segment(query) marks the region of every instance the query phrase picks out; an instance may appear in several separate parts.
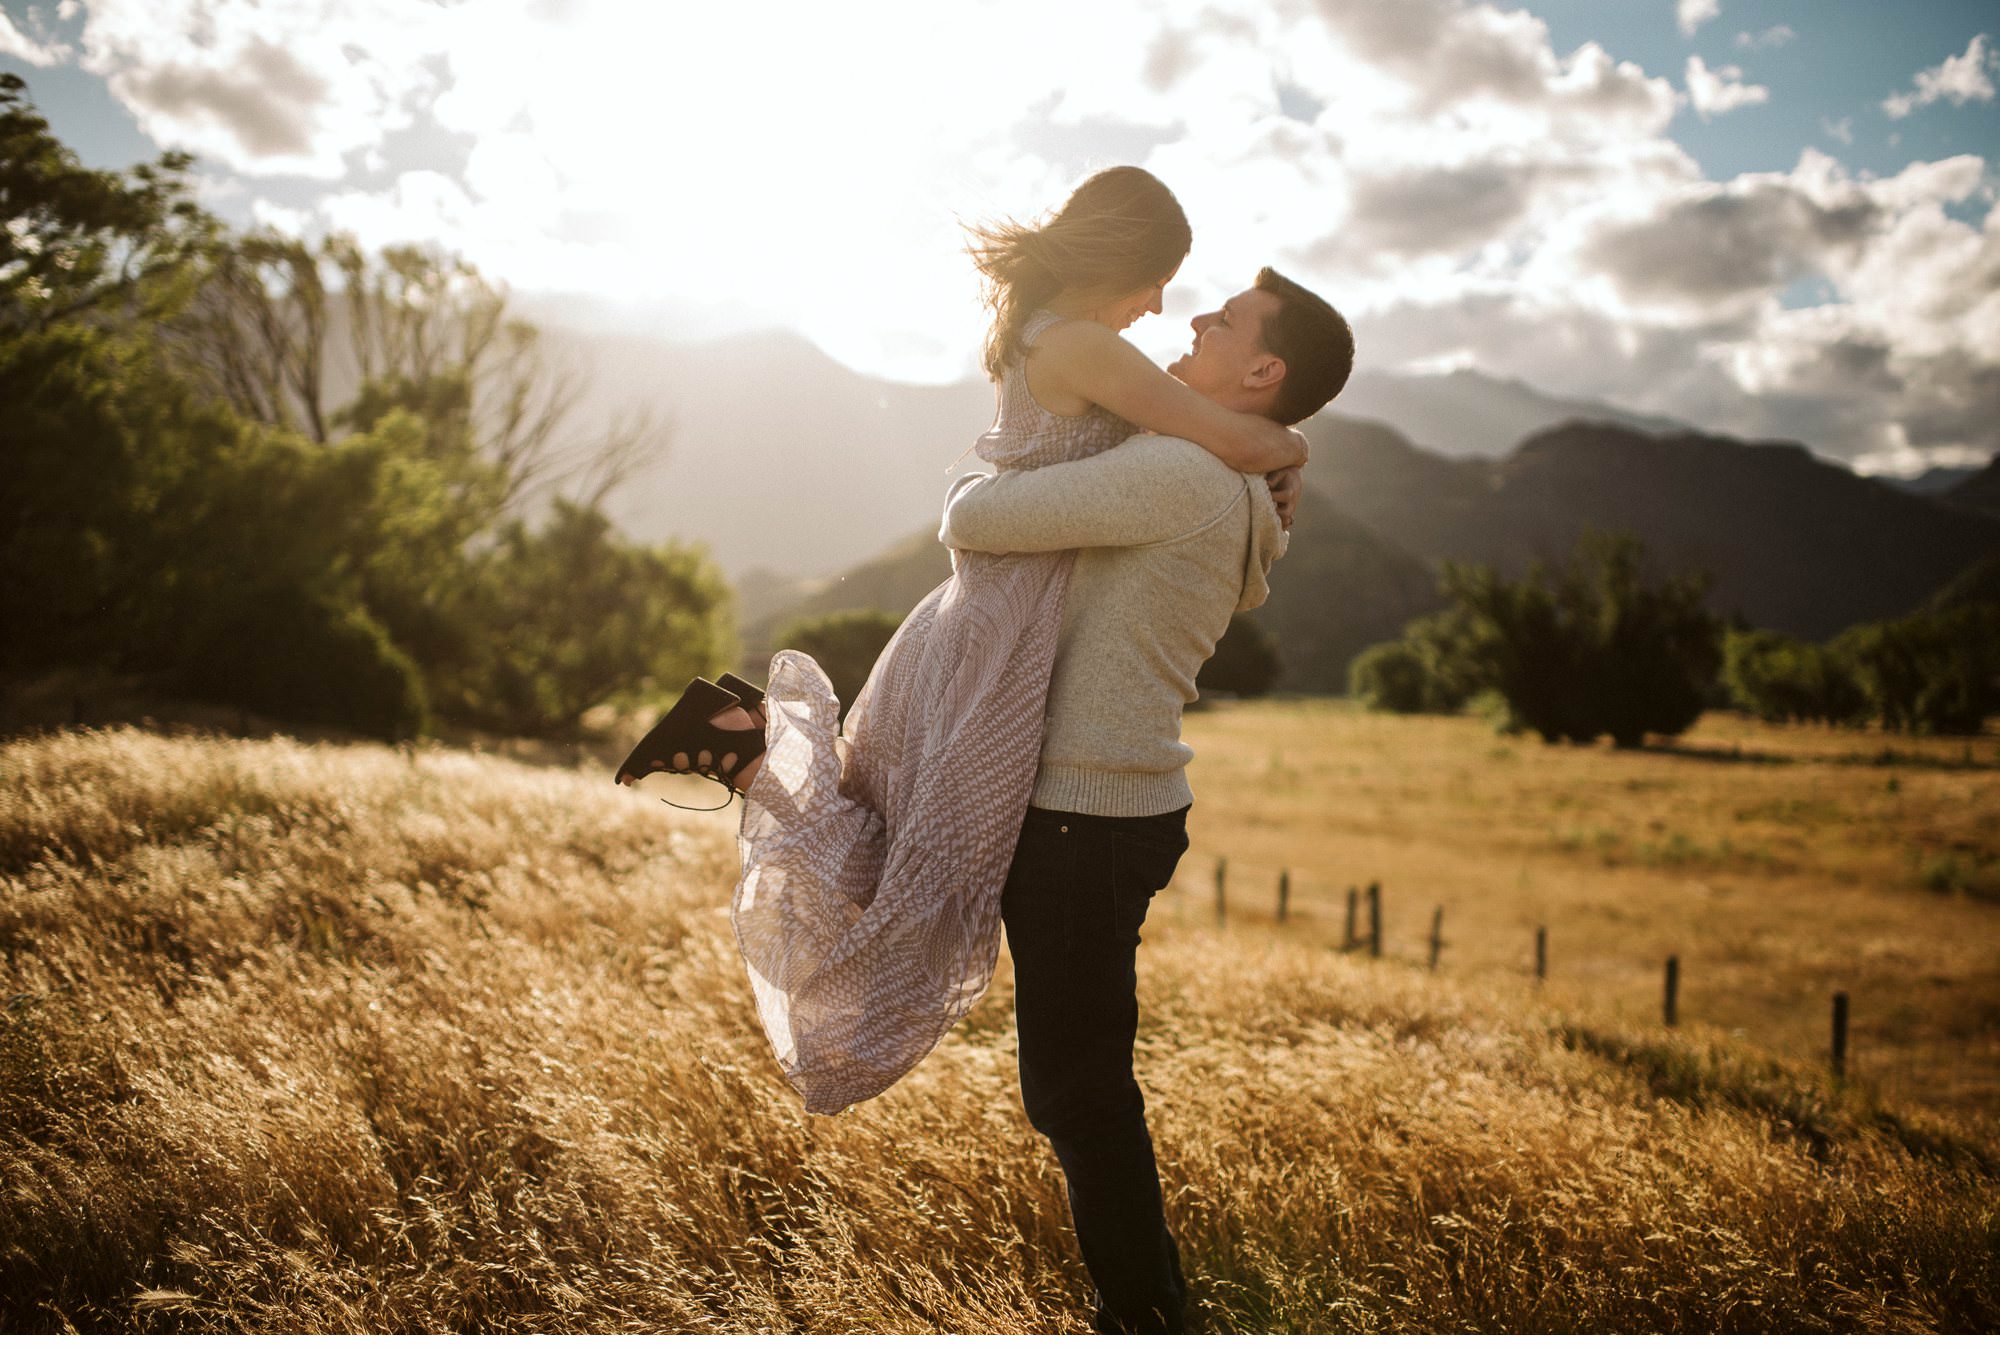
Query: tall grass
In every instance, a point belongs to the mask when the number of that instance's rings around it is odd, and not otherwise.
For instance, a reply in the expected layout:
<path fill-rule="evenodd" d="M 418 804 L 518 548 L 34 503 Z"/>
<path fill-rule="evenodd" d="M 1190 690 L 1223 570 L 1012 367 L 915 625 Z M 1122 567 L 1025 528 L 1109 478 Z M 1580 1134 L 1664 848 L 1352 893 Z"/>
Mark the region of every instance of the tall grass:
<path fill-rule="evenodd" d="M 733 1330 L 1045 1332 L 1082 1330 L 1088 1285 L 1069 1238 L 1059 1171 L 1024 1119 L 1015 1089 L 1009 974 L 935 1055 L 888 1095 L 831 1119 L 809 1119 L 776 1073 L 758 1027 L 725 915 L 735 853 L 726 822 L 685 816 L 587 775 L 472 755 L 115 733 L 53 735 L 0 748 L 0 1330 L 531 1331 Z M 1497 987 L 1360 964 L 1267 931 L 1214 931 L 1161 921 L 1142 948 L 1140 1070 L 1201 1325 L 1225 1331 L 1991 1330 L 2000 1324 L 2000 1169 L 1989 1138 L 1833 1091 L 1812 1072 L 1751 1057 L 1725 1039 L 1585 1022 Z"/>

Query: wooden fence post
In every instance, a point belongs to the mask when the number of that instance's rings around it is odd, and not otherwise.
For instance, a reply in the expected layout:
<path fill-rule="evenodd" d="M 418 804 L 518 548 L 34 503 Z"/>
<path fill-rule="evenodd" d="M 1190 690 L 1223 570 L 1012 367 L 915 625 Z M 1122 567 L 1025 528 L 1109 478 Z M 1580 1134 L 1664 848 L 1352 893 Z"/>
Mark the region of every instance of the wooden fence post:
<path fill-rule="evenodd" d="M 1667 958 L 1665 970 L 1664 1009 L 1664 1024 L 1670 1027 L 1677 1026 L 1677 1004 L 1679 984 L 1679 964 L 1677 955 L 1671 955 Z"/>
<path fill-rule="evenodd" d="M 1219 926 L 1226 924 L 1226 880 L 1227 858 L 1218 858 L 1215 875 L 1216 909 L 1217 922 Z"/>
<path fill-rule="evenodd" d="M 1352 950 L 1357 944 L 1357 923 L 1358 889 L 1351 885 L 1347 890 L 1344 950 Z"/>
<path fill-rule="evenodd" d="M 1832 1004 L 1832 1043 L 1831 1056 L 1832 1070 L 1836 1078 L 1844 1078 L 1846 1074 L 1849 1013 L 1849 995 L 1843 991 L 1833 993 Z"/>
<path fill-rule="evenodd" d="M 1369 944 L 1371 957 L 1379 958 L 1382 951 L 1381 899 L 1379 882 L 1371 882 L 1368 888 L 1368 896 L 1370 925 Z"/>
<path fill-rule="evenodd" d="M 1282 869 L 1280 875 L 1278 884 L 1277 903 L 1277 921 L 1281 923 L 1286 922 L 1288 915 L 1290 886 L 1289 869 Z"/>
<path fill-rule="evenodd" d="M 1437 906 L 1434 911 L 1430 937 L 1430 953 L 1429 968 L 1434 972 L 1438 966 L 1440 953 L 1443 944 L 1441 932 L 1444 913 L 1442 906 Z"/>
<path fill-rule="evenodd" d="M 1535 942 L 1535 976 L 1538 982 L 1545 982 L 1547 970 L 1547 926 L 1537 926 Z"/>

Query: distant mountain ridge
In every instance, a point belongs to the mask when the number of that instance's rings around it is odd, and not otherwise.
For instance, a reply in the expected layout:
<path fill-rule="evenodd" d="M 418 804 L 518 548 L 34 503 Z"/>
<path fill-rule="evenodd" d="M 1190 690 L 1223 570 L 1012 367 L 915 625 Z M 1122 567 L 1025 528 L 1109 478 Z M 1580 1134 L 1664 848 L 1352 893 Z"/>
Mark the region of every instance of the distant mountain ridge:
<path fill-rule="evenodd" d="M 1943 495 L 1983 470 L 1978 466 L 1955 466 L 1942 465 L 1929 468 L 1912 477 L 1884 477 L 1882 481 L 1903 490 L 1930 495 Z"/>
<path fill-rule="evenodd" d="M 1348 662 L 1367 645 L 1396 636 L 1408 620 L 1444 606 L 1437 582 L 1446 560 L 1491 564 L 1504 575 L 1519 576 L 1535 561 L 1561 565 L 1585 529 L 1628 529 L 1645 542 L 1653 575 L 1706 569 L 1715 580 L 1707 602 L 1717 612 L 1810 640 L 1824 640 L 1852 624 L 1906 614 L 1980 560 L 2000 555 L 2000 515 L 1904 491 L 1815 458 L 1801 445 L 1685 433 L 1657 436 L 1621 424 L 1571 422 L 1531 435 L 1501 460 L 1452 459 L 1415 446 L 1392 427 L 1325 414 L 1306 425 L 1315 452 L 1289 551 L 1272 572 L 1272 598 L 1254 617 L 1276 639 L 1284 665 L 1280 688 L 1340 691 Z M 856 606 L 904 612 L 949 572 L 948 556 L 928 527 L 769 618 L 745 636 L 757 655 L 785 620 Z"/>
<path fill-rule="evenodd" d="M 1534 432 L 1569 421 L 1607 422 L 1658 435 L 1677 434 L 1696 429 L 1679 420 L 1628 411 L 1605 403 L 1552 396 L 1518 380 L 1501 379 L 1466 368 L 1429 376 L 1362 369 L 1356 371 L 1335 404 L 1339 417 L 1386 423 L 1412 442 L 1451 458 L 1497 458 Z"/>
<path fill-rule="evenodd" d="M 994 405 L 990 384 L 971 381 L 945 386 L 903 385 L 855 373 L 798 336 L 773 330 L 696 344 L 551 329 L 551 344 L 592 376 L 599 421 L 619 402 L 649 401 L 673 421 L 672 443 L 663 461 L 648 467 L 611 496 L 606 508 L 623 530 L 642 541 L 673 537 L 705 542 L 726 572 L 736 576 L 755 569 L 791 577 L 824 577 L 873 557 L 937 512 L 952 479 L 979 464 L 964 453 L 991 422 Z M 1409 439 L 1455 457 L 1497 458 L 1528 434 L 1564 420 L 1589 417 L 1649 430 L 1685 429 L 1665 420 L 1542 393 L 1526 385 L 1464 370 L 1442 375 L 1393 374 L 1362 369 L 1336 404 L 1343 414 L 1387 421 Z"/>
<path fill-rule="evenodd" d="M 1815 457 L 1795 442 L 1750 442 L 1694 433 L 1655 437 L 1622 425 L 1578 421 L 1538 432 L 1497 462 L 1450 461 L 1415 447 L 1388 427 L 1326 417 L 1308 427 L 1317 448 L 1309 471 L 1320 489 L 1354 518 L 1425 561 L 1461 560 L 1488 563 L 1513 576 L 1535 561 L 1561 562 L 1585 529 L 1628 529 L 1645 542 L 1656 572 L 1707 569 L 1716 579 L 1708 601 L 1717 611 L 1803 638 L 1821 641 L 1853 623 L 1904 614 L 1972 563 L 2000 547 L 2000 521 L 1956 502 L 1911 494 Z"/>
<path fill-rule="evenodd" d="M 1935 492 L 1860 476 L 1795 444 L 1735 441 L 1654 417 L 1559 398 L 1470 371 L 1423 377 L 1362 370 L 1335 407 L 1304 425 L 1315 446 L 1307 501 L 1261 622 L 1278 640 L 1289 687 L 1339 688 L 1350 656 L 1440 603 L 1435 582 L 1444 559 L 1492 563 L 1511 576 L 1535 560 L 1562 560 L 1585 528 L 1627 528 L 1642 537 L 1657 568 L 1711 570 L 1714 608 L 1801 637 L 1821 639 L 1854 622 L 1902 614 L 2000 542 L 2000 468 L 1990 466 Z M 744 576 L 746 644 L 761 650 L 783 622 L 805 613 L 858 606 L 905 611 L 948 571 L 934 534 L 937 511 L 953 477 L 982 466 L 964 452 L 993 415 L 988 385 L 906 386 L 854 373 L 799 337 L 770 332 L 699 344 L 557 333 L 552 336 L 596 378 L 600 395 L 649 398 L 675 419 L 672 451 L 613 495 L 606 508 L 633 537 L 703 540 L 727 572 Z M 1421 447 L 1430 436 L 1451 452 Z"/>
<path fill-rule="evenodd" d="M 1441 606 L 1433 568 L 1339 510 L 1324 494 L 1308 486 L 1285 555 L 1272 571 L 1272 597 L 1252 616 L 1278 643 L 1282 666 L 1278 688 L 1301 691 L 1328 691 L 1343 688 L 1347 664 L 1368 645 L 1396 636 L 1408 620 Z M 884 553 L 742 625 L 745 652 L 751 663 L 768 658 L 787 624 L 809 617 L 852 609 L 876 609 L 903 615 L 951 573 L 950 556 L 931 528 L 909 536 Z"/>
<path fill-rule="evenodd" d="M 2000 513 L 2000 454 L 1985 466 L 1952 485 L 1943 495 L 1944 500 L 1969 509 L 1990 513 Z"/>

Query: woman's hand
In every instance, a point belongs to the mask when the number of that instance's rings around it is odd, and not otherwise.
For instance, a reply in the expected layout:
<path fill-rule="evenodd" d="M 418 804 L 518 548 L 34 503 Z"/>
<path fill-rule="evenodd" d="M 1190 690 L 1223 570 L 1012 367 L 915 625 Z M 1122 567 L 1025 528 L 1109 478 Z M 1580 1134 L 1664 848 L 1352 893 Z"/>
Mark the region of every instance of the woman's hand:
<path fill-rule="evenodd" d="M 1282 528 L 1290 531 L 1297 503 L 1302 491 L 1302 470 L 1295 466 L 1273 471 L 1264 476 L 1278 512 Z"/>
<path fill-rule="evenodd" d="M 1253 436 L 1246 446 L 1233 450 L 1218 450 L 1214 447 L 1208 447 L 1238 472 L 1269 474 L 1288 468 L 1302 468 L 1309 458 L 1310 446 L 1303 434 L 1262 417 L 1245 414 L 1228 414 L 1239 418 Z"/>

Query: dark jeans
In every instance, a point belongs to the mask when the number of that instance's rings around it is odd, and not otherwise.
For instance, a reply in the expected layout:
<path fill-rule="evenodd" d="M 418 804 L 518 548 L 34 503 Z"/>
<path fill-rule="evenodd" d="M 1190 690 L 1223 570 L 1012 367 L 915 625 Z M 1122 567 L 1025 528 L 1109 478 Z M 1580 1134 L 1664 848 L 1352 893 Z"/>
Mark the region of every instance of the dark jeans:
<path fill-rule="evenodd" d="M 1166 1226 L 1157 1166 L 1131 1061 L 1137 1023 L 1135 953 L 1151 896 L 1168 883 L 1187 844 L 1185 809 L 1154 817 L 1116 818 L 1029 809 L 1001 901 L 1015 972 L 1020 1079 L 1026 1111 L 1033 1126 L 1049 1138 L 1063 1170 L 1079 1247 L 1097 1291 L 1096 1326 L 1100 1331 L 1182 1331 L 1184 1288 L 1176 1245 Z"/>

